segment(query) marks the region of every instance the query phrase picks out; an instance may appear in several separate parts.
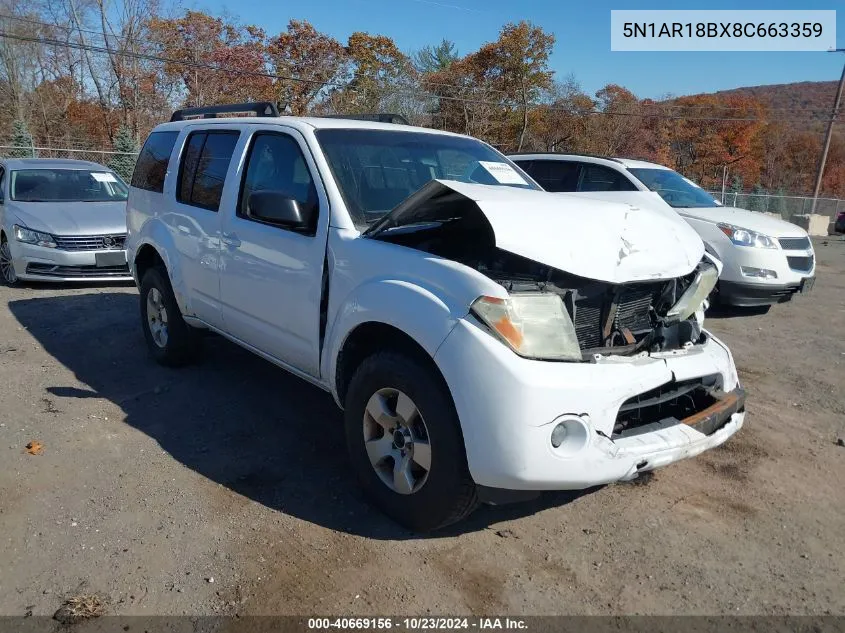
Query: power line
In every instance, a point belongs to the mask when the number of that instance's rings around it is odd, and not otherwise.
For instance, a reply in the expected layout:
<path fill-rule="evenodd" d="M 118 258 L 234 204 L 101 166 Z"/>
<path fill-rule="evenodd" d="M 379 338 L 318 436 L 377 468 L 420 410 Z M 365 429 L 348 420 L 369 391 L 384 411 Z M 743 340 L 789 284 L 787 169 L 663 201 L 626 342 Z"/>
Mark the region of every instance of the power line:
<path fill-rule="evenodd" d="M 353 89 L 346 84 L 281 75 L 262 71 L 245 71 L 202 62 L 190 62 L 148 54 L 108 48 L 108 38 L 127 40 L 131 38 L 72 26 L 66 26 L 0 13 L 0 19 L 10 19 L 41 26 L 96 35 L 105 41 L 105 46 L 68 42 L 46 38 L 0 33 L 0 36 L 113 55 L 130 57 L 222 72 L 319 85 L 329 88 Z M 651 108 L 661 110 L 660 114 L 612 112 L 593 109 L 585 112 L 591 114 L 614 116 L 635 116 L 643 118 L 698 120 L 789 122 L 817 122 L 826 123 L 830 120 L 818 118 L 812 115 L 827 116 L 827 108 L 765 108 L 767 112 L 784 112 L 807 115 L 808 119 L 783 118 L 757 118 L 746 116 L 713 116 L 714 110 L 747 112 L 751 106 L 732 106 L 724 104 L 702 105 L 688 105 L 673 103 L 658 103 L 648 104 L 638 103 L 638 107 L 645 109 Z M 392 89 L 394 94 L 467 102 L 508 107 L 508 103 L 500 103 L 488 100 L 472 100 L 458 96 L 397 89 Z M 426 83 L 437 88 L 450 88 L 461 91 L 468 90 L 507 94 L 505 90 L 487 88 L 479 86 L 464 86 L 435 82 Z M 684 116 L 673 116 L 661 113 L 667 110 L 710 112 L 709 116 L 696 117 Z M 569 111 L 564 107 L 544 105 L 556 111 Z M 536 103 L 535 107 L 544 107 Z"/>
<path fill-rule="evenodd" d="M 336 88 L 358 92 L 357 88 L 346 84 L 301 78 L 267 72 L 230 68 L 215 64 L 182 60 L 156 55 L 125 50 L 115 50 L 102 46 L 62 41 L 49 38 L 11 34 L 0 31 L 0 37 L 14 40 L 31 42 L 124 57 L 226 73 L 232 75 L 252 76 L 287 81 L 318 85 L 322 88 Z M 699 121 L 745 122 L 822 123 L 829 122 L 829 119 L 811 118 L 802 119 L 790 118 L 724 117 L 712 116 L 687 116 L 638 112 L 606 111 L 593 109 L 581 111 L 582 114 L 602 116 L 616 116 L 649 119 Z M 386 95 L 402 95 L 424 99 L 458 102 L 507 108 L 513 107 L 513 103 L 447 95 L 397 88 L 390 88 L 384 91 Z M 551 104 L 535 104 L 528 105 L 533 110 L 540 108 L 557 112 L 572 113 L 569 109 Z M 447 85 L 445 87 L 463 89 L 462 87 Z"/>

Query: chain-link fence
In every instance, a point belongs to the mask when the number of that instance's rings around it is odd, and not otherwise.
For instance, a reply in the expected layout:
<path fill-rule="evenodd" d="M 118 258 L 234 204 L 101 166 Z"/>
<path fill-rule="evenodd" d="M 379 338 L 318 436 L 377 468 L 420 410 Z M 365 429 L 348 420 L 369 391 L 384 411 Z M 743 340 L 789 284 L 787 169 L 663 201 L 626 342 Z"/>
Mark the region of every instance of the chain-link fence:
<path fill-rule="evenodd" d="M 137 159 L 138 153 L 119 152 L 106 150 L 39 147 L 25 147 L 10 145 L 0 145 L 0 158 L 17 157 L 25 157 L 84 160 L 98 163 L 106 166 L 120 156 L 130 158 L 133 162 Z"/>
<path fill-rule="evenodd" d="M 724 205 L 762 212 L 777 213 L 788 222 L 793 215 L 800 215 L 812 213 L 813 198 L 809 196 L 792 196 L 769 194 L 759 194 L 726 192 L 723 201 L 721 192 L 709 191 L 716 199 L 722 201 Z M 839 212 L 845 212 L 845 199 L 829 198 L 818 198 L 814 213 L 826 216 L 833 222 Z"/>
<path fill-rule="evenodd" d="M 756 211 L 780 214 L 788 222 L 793 215 L 810 214 L 813 204 L 813 198 L 806 196 L 791 196 L 771 194 L 762 194 L 727 192 L 723 201 L 721 191 L 709 191 L 714 197 L 725 205 Z M 127 157 L 133 165 L 139 154 L 133 153 L 92 149 L 39 147 L 24 147 L 12 145 L 0 145 L 0 158 L 11 157 L 64 158 L 90 161 L 109 166 L 118 159 L 125 164 Z M 829 198 L 819 198 L 816 205 L 815 213 L 826 216 L 834 222 L 839 212 L 845 212 L 845 199 Z M 127 178 L 131 176 L 131 169 L 127 175 L 123 167 L 119 171 Z"/>

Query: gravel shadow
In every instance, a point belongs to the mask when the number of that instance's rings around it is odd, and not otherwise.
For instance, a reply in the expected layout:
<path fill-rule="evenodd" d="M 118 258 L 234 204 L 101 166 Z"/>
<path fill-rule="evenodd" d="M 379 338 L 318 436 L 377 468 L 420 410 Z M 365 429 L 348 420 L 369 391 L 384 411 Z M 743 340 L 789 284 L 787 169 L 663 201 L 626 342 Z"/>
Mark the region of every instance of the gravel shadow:
<path fill-rule="evenodd" d="M 218 336 L 205 337 L 203 360 L 195 366 L 173 370 L 156 365 L 147 352 L 139 324 L 138 297 L 133 293 L 100 291 L 96 293 L 24 299 L 8 303 L 12 314 L 58 362 L 70 369 L 84 386 L 52 385 L 46 390 L 59 399 L 106 398 L 121 407 L 126 423 L 156 440 L 163 449 L 187 467 L 237 493 L 273 509 L 331 529 L 381 539 L 403 539 L 420 537 L 402 528 L 371 507 L 362 496 L 347 462 L 341 413 L 329 394 L 295 377 Z M 494 523 L 524 516 L 572 501 L 584 492 L 548 493 L 533 501 L 496 507 L 484 506 L 462 523 L 430 535 L 435 538 L 485 529 Z"/>

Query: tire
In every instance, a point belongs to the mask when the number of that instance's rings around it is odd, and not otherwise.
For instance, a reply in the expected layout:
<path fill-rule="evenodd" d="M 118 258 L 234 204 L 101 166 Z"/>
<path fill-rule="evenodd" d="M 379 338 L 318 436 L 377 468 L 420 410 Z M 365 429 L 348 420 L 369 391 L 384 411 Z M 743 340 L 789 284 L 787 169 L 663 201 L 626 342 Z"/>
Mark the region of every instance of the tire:
<path fill-rule="evenodd" d="M 16 274 L 13 263 L 9 244 L 4 235 L 0 241 L 0 281 L 7 286 L 13 286 L 19 284 L 19 279 Z"/>
<path fill-rule="evenodd" d="M 431 531 L 461 520 L 470 514 L 479 504 L 476 487 L 469 473 L 459 420 L 450 394 L 442 380 L 428 367 L 410 355 L 391 351 L 377 353 L 365 359 L 352 376 L 345 400 L 345 427 L 351 464 L 368 498 L 386 514 L 402 525 L 419 532 Z M 407 417 L 413 421 L 390 434 L 390 426 L 404 418 L 399 411 L 412 407 L 417 413 Z M 397 460 L 408 465 L 409 477 L 396 476 Z M 379 403 L 385 406 L 381 425 L 371 413 Z M 404 439 L 395 437 L 397 432 L 404 435 Z M 389 454 L 377 463 L 379 456 Z M 421 466 L 427 462 L 428 470 Z"/>
<path fill-rule="evenodd" d="M 142 327 L 149 351 L 155 360 L 161 365 L 175 367 L 187 364 L 195 359 L 199 351 L 200 338 L 197 331 L 184 321 L 165 271 L 159 268 L 151 268 L 144 274 L 140 288 L 140 307 Z"/>

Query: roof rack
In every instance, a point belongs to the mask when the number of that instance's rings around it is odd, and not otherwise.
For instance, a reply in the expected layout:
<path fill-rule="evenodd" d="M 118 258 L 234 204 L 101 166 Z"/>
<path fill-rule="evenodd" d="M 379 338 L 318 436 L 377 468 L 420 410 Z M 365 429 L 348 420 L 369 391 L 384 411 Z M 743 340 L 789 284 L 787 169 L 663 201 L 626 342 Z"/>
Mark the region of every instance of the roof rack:
<path fill-rule="evenodd" d="M 252 114 L 258 117 L 278 117 L 279 113 L 275 104 L 271 102 L 249 102 L 245 103 L 230 104 L 179 109 L 173 112 L 170 121 L 180 121 L 188 119 L 199 118 L 206 119 L 211 118 L 215 118 L 219 115 L 239 114 L 248 113 Z"/>
<path fill-rule="evenodd" d="M 364 113 L 360 114 L 340 115 L 323 115 L 317 118 L 327 118 L 344 119 L 370 121 L 375 122 L 390 123 L 406 125 L 410 125 L 410 123 L 402 114 L 388 113 Z"/>
<path fill-rule="evenodd" d="M 622 160 L 612 157 L 600 155 L 572 152 L 514 152 L 508 154 L 508 156 L 521 155 L 539 155 L 560 156 L 564 155 L 571 156 L 595 158 L 612 161 L 618 163 L 622 163 Z"/>

